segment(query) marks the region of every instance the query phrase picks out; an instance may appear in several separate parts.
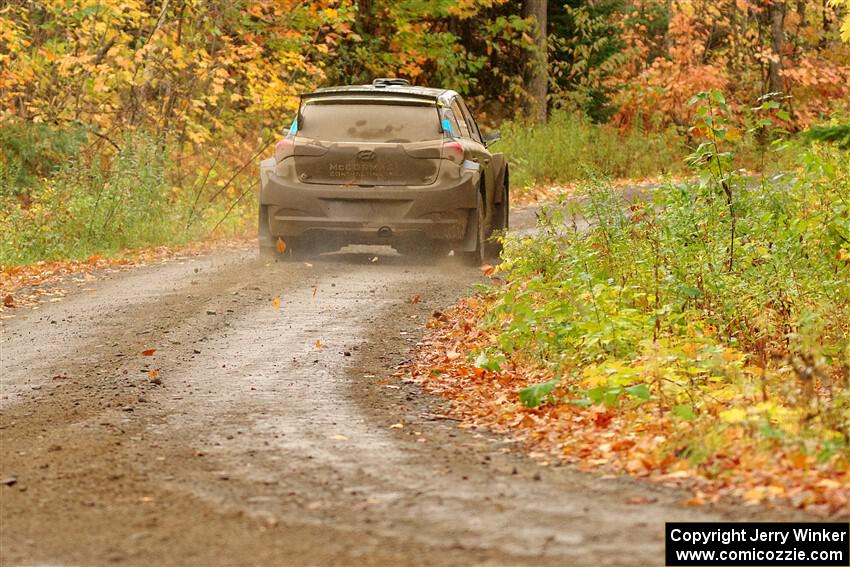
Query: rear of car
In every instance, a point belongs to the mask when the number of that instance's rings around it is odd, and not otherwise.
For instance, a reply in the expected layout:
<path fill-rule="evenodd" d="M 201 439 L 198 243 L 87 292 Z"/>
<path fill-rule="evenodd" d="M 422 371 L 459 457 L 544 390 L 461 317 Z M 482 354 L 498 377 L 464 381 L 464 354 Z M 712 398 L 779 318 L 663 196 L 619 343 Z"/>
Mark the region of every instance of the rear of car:
<path fill-rule="evenodd" d="M 389 244 L 401 249 L 412 244 L 432 243 L 457 244 L 466 237 L 471 215 L 477 205 L 480 172 L 476 164 L 464 161 L 464 148 L 454 139 L 438 94 L 427 90 L 332 89 L 304 96 L 297 117 L 288 134 L 276 147 L 274 157 L 261 163 L 260 232 L 261 246 L 271 247 L 279 237 L 291 248 L 302 247 L 318 251 L 334 249 L 348 243 Z"/>

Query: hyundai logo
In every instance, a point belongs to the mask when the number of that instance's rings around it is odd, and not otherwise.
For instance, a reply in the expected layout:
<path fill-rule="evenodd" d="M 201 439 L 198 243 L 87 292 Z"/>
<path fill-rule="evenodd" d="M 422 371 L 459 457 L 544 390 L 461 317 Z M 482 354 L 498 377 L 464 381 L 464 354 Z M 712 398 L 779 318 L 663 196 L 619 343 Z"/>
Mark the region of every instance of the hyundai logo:
<path fill-rule="evenodd" d="M 357 159 L 363 161 L 373 161 L 376 157 L 375 152 L 371 150 L 362 150 L 357 153 Z"/>

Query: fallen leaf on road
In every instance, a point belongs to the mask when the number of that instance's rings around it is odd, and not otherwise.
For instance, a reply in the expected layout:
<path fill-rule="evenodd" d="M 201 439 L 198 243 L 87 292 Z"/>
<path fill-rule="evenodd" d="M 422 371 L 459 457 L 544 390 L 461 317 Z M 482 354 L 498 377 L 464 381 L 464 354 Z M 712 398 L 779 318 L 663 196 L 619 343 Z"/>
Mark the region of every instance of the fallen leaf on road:
<path fill-rule="evenodd" d="M 151 356 L 155 353 L 157 349 L 154 348 L 143 350 L 141 354 L 144 356 Z"/>
<path fill-rule="evenodd" d="M 312 289 L 312 296 L 315 297 L 316 297 L 318 289 L 316 286 L 313 286 Z"/>
<path fill-rule="evenodd" d="M 706 503 L 703 497 L 699 496 L 700 495 L 696 495 L 691 498 L 685 501 L 683 505 L 694 507 L 702 506 Z"/>
<path fill-rule="evenodd" d="M 155 384 L 161 384 L 161 380 L 159 377 L 159 370 L 158 368 L 156 369 L 152 369 L 148 371 L 148 377 L 151 382 Z"/>
<path fill-rule="evenodd" d="M 374 256 L 371 260 L 372 263 L 374 263 L 378 261 L 378 257 L 376 256 Z"/>
<path fill-rule="evenodd" d="M 490 276 L 495 272 L 495 268 L 493 265 L 489 264 L 483 264 L 479 268 L 485 276 Z"/>
<path fill-rule="evenodd" d="M 60 380 L 67 379 L 67 376 L 63 375 L 56 375 L 51 378 L 53 380 Z"/>
<path fill-rule="evenodd" d="M 276 249 L 279 254 L 283 254 L 285 252 L 286 248 L 286 244 L 283 239 L 279 238 L 278 237 L 276 244 Z"/>
<path fill-rule="evenodd" d="M 410 304 L 419 304 L 421 301 L 421 297 L 418 293 L 417 295 L 413 296 L 409 301 Z"/>
<path fill-rule="evenodd" d="M 13 308 L 15 307 L 15 303 L 13 295 L 9 294 L 8 294 L 4 297 L 3 301 L 3 305 L 6 307 Z"/>
<path fill-rule="evenodd" d="M 330 436 L 330 439 L 334 440 L 347 441 L 349 438 L 344 435 L 337 434 L 335 435 Z"/>
<path fill-rule="evenodd" d="M 276 296 L 272 299 L 271 303 L 273 308 L 275 309 L 279 309 L 281 304 L 280 296 Z"/>
<path fill-rule="evenodd" d="M 320 340 L 317 339 L 315 342 L 315 348 L 319 349 L 323 346 Z"/>
<path fill-rule="evenodd" d="M 397 423 L 390 426 L 388 427 L 391 429 L 401 429 L 404 427 L 402 423 Z"/>

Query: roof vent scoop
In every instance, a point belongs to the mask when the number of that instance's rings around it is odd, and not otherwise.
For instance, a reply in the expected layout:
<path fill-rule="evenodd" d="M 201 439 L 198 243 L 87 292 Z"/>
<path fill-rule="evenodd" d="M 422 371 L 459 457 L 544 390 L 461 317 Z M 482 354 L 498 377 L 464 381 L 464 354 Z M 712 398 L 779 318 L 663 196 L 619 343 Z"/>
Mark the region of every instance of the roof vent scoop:
<path fill-rule="evenodd" d="M 380 88 L 391 86 L 410 86 L 410 81 L 406 79 L 400 78 L 378 78 L 373 80 L 372 86 Z"/>

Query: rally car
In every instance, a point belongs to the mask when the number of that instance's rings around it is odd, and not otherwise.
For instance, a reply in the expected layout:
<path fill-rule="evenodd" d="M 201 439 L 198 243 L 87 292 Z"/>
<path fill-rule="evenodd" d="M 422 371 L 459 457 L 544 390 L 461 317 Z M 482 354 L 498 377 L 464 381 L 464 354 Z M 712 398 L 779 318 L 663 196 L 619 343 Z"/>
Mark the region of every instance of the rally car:
<path fill-rule="evenodd" d="M 412 86 L 404 79 L 376 79 L 372 84 L 324 88 L 302 96 L 297 115 L 285 137 L 276 145 L 273 157 L 260 162 L 259 241 L 260 253 L 287 258 L 329 251 L 348 244 L 387 244 L 404 254 L 454 254 L 476 264 L 498 254 L 501 246 L 494 236 L 509 227 L 509 174 L 504 154 L 491 152 L 489 146 L 498 140 L 498 133 L 483 135 L 460 95 L 452 90 Z"/>

